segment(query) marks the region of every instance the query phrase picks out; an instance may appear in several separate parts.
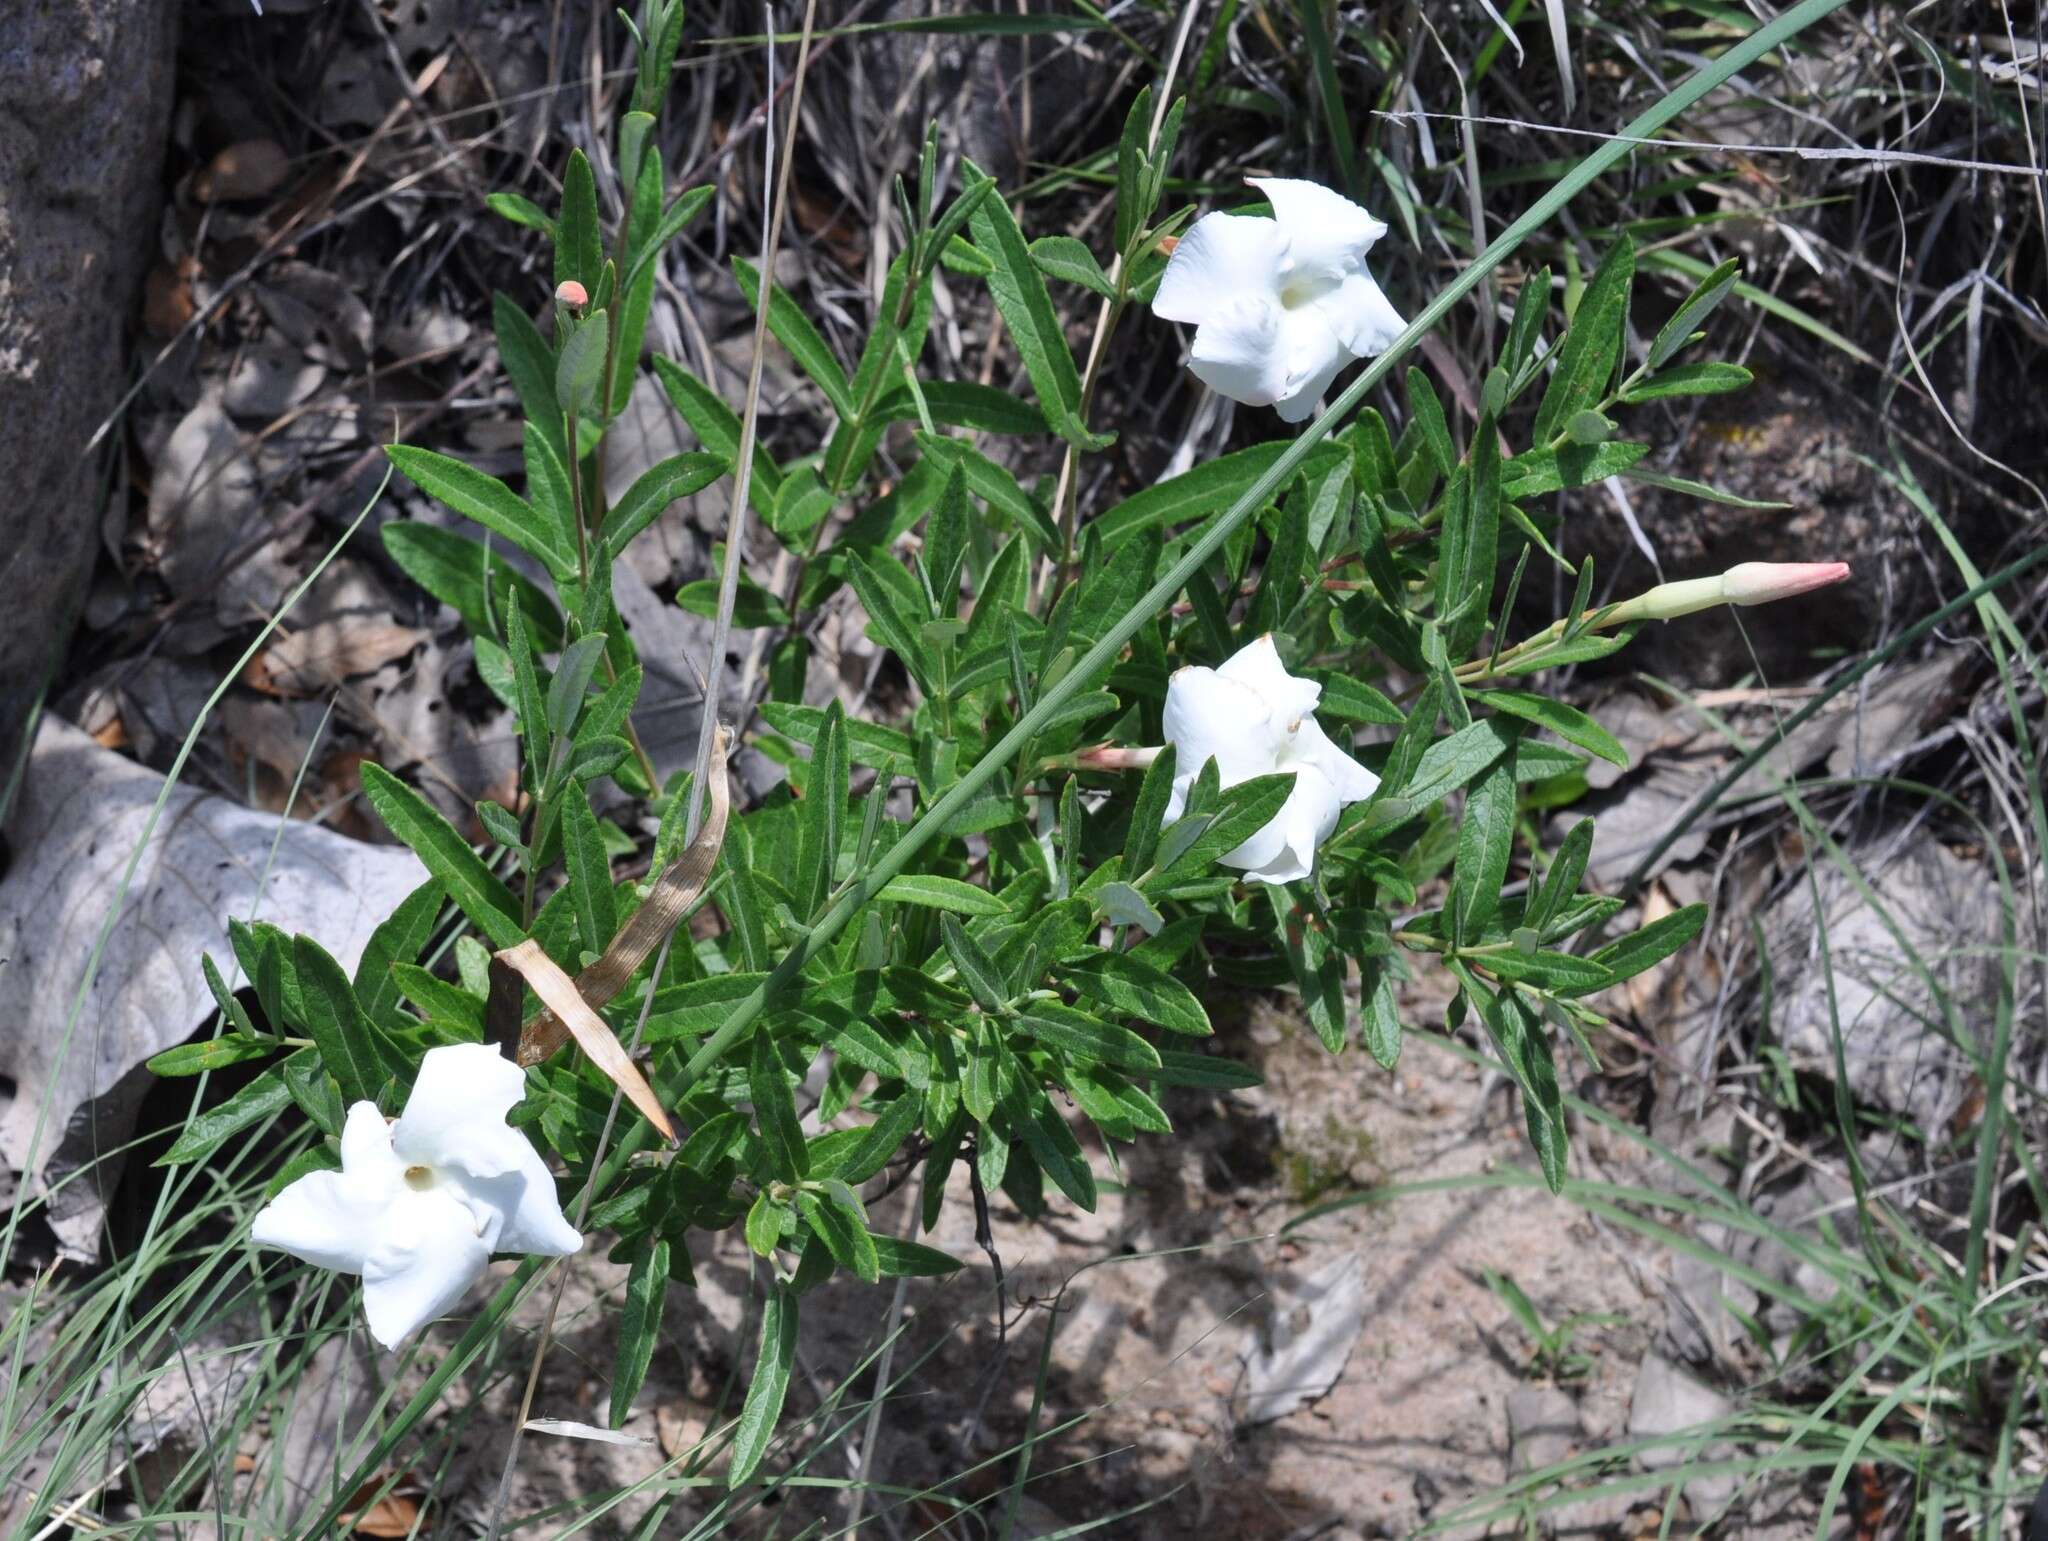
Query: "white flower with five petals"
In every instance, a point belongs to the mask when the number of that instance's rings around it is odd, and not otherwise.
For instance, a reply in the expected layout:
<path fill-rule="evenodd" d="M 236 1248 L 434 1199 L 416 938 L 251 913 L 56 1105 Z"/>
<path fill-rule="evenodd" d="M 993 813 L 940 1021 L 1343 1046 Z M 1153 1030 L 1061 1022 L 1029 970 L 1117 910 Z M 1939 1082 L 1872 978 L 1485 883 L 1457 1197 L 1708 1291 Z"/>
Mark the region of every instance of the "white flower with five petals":
<path fill-rule="evenodd" d="M 1381 354 L 1406 326 L 1364 266 L 1367 252 L 1386 232 L 1386 225 L 1338 193 L 1310 181 L 1250 178 L 1274 210 L 1271 218 L 1212 213 L 1202 218 L 1179 240 L 1156 292 L 1152 310 L 1162 318 L 1197 325 L 1189 367 L 1218 393 L 1250 406 L 1272 405 L 1289 424 L 1307 420 L 1337 373 L 1353 360 Z"/>
<path fill-rule="evenodd" d="M 1319 845 L 1334 831 L 1343 806 L 1369 797 L 1380 783 L 1326 735 L 1312 715 L 1322 692 L 1317 683 L 1288 674 L 1269 635 L 1243 648 L 1219 668 L 1182 667 L 1170 678 L 1163 716 L 1164 734 L 1175 750 L 1175 778 L 1165 818 L 1168 825 L 1182 817 L 1190 787 L 1206 761 L 1215 758 L 1221 786 L 1227 788 L 1258 776 L 1292 771 L 1294 788 L 1271 822 L 1219 859 L 1224 865 L 1245 869 L 1250 878 L 1276 885 L 1309 877 Z"/>
<path fill-rule="evenodd" d="M 466 1044 L 433 1048 L 425 1055 L 402 1116 L 389 1122 L 370 1101 L 357 1102 L 349 1110 L 341 1139 L 342 1170 L 314 1172 L 287 1185 L 254 1219 L 251 1238 L 323 1267 L 361 1275 L 370 1334 L 387 1348 L 452 1309 L 482 1274 L 493 1252 L 565 1256 L 579 1251 L 583 1239 L 562 1215 L 551 1173 L 527 1137 L 504 1122 L 523 1094 L 524 1074 L 490 1045 Z"/>

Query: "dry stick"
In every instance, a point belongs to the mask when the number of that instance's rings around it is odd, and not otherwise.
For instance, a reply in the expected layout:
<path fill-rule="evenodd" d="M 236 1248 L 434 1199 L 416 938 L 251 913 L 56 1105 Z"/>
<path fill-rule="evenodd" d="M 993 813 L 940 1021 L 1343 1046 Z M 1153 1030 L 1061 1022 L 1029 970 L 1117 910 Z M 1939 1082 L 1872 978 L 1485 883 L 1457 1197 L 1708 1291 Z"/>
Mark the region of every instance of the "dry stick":
<path fill-rule="evenodd" d="M 1072 562 L 1078 529 L 1078 508 L 1068 509 L 1068 499 L 1076 495 L 1074 486 L 1078 465 L 1079 448 L 1069 442 L 1064 451 L 1054 493 L 1053 510 L 1060 523 L 1063 539 L 1062 565 Z M 1155 101 L 1146 147 L 1148 157 L 1156 147 L 1171 95 L 1171 90 L 1200 0 L 1185 0 L 1180 27 Z M 1081 397 L 1082 426 L 1084 430 L 1098 376 L 1116 302 L 1106 296 L 1101 300 L 1085 366 Z M 1113 286 L 1122 285 L 1122 252 L 1115 253 L 1108 276 Z M 1041 582 L 1051 578 L 1054 560 L 1049 556 L 1040 569 Z"/>
<path fill-rule="evenodd" d="M 779 165 L 763 168 L 774 181 L 774 195 L 762 252 L 751 362 L 735 466 L 735 478 L 727 526 L 717 612 L 709 657 L 696 763 L 700 767 L 707 765 L 724 675 L 724 654 L 730 632 L 744 550 L 770 304 L 781 232 L 785 220 L 791 164 L 815 16 L 816 0 L 807 0 Z M 704 798 L 703 776 L 693 777 L 685 829 L 694 834 Z M 773 30 L 771 9 L 768 51 L 772 65 Z M 766 137 L 772 161 L 773 133 Z"/>
<path fill-rule="evenodd" d="M 724 670 L 723 657 L 735 605 L 758 413 L 768 315 L 777 248 L 786 210 L 789 172 L 815 18 L 816 0 L 807 1 L 779 168 L 773 164 L 774 140 L 772 131 L 765 136 L 769 161 L 763 174 L 775 180 L 775 191 L 763 248 L 752 359 L 739 444 L 718 607 L 707 670 L 701 727 L 686 821 L 686 839 L 694 844 L 701 818 L 709 771 L 720 734 L 716 708 Z M 545 1317 L 513 1429 L 485 1541 L 498 1541 L 522 1438 L 567 1281 L 563 1271 Z M 576 1226 L 580 1230 L 587 1214 L 624 1093 L 615 1090 L 579 1202 Z M 675 932 L 671 929 L 662 942 L 627 1054 L 637 1053 L 654 999 L 652 984 L 664 970 Z M 769 102 L 773 101 L 774 28 L 772 2 L 767 7 Z"/>

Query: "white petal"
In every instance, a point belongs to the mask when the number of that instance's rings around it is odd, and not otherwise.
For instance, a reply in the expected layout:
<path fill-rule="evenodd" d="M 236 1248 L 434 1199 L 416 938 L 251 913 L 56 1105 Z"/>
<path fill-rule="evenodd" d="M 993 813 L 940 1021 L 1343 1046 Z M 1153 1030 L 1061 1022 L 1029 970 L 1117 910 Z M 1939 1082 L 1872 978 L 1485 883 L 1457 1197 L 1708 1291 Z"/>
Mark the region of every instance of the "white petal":
<path fill-rule="evenodd" d="M 469 1213 L 456 1199 L 441 1191 L 415 1192 L 407 1190 L 391 1204 L 380 1244 L 363 1266 L 365 1312 L 373 1338 L 390 1349 L 416 1329 L 450 1311 L 486 1269 L 490 1250 L 475 1232 Z"/>
<path fill-rule="evenodd" d="M 1249 685 L 1201 665 L 1179 669 L 1170 679 L 1163 714 L 1164 737 L 1176 748 L 1176 783 L 1190 782 L 1209 758 L 1217 759 L 1220 785 L 1227 787 L 1275 769 L 1270 708 L 1263 695 Z"/>
<path fill-rule="evenodd" d="M 1303 762 L 1316 768 L 1330 784 L 1341 803 L 1348 804 L 1368 799 L 1378 789 L 1379 779 L 1330 738 L 1314 719 L 1310 718 L 1303 722 L 1297 742 L 1296 754 Z"/>
<path fill-rule="evenodd" d="M 531 1150 L 525 1139 L 507 1128 L 504 1117 L 523 1097 L 524 1074 L 491 1044 L 460 1044 L 434 1048 L 425 1055 L 404 1111 L 393 1130 L 393 1146 L 404 1164 L 460 1171 L 474 1178 L 490 1178 L 518 1168 L 521 1150 Z"/>
<path fill-rule="evenodd" d="M 1387 232 L 1387 226 L 1349 199 L 1317 183 L 1293 179 L 1255 178 L 1247 180 L 1271 203 L 1275 220 L 1288 243 L 1290 272 L 1337 279 L 1361 263 L 1367 251 Z"/>
<path fill-rule="evenodd" d="M 387 1125 L 373 1103 L 363 1101 L 350 1108 L 342 1137 L 343 1171 L 316 1171 L 292 1182 L 258 1212 L 252 1224 L 251 1237 L 257 1244 L 278 1248 L 315 1265 L 349 1273 L 361 1272 L 381 1233 L 386 1212 L 401 1187 L 401 1166 L 392 1152 Z"/>
<path fill-rule="evenodd" d="M 1189 358 L 1189 368 L 1207 386 L 1230 399 L 1252 406 L 1269 406 L 1288 391 L 1288 356 L 1284 338 L 1284 313 L 1273 303 L 1255 297 L 1236 300 L 1207 319 L 1198 329 Z"/>
<path fill-rule="evenodd" d="M 1227 313 L 1236 301 L 1249 297 L 1277 301 L 1281 268 L 1286 252 L 1286 239 L 1273 219 L 1214 213 L 1202 217 L 1178 242 L 1153 299 L 1153 312 L 1161 318 L 1200 325 Z"/>
<path fill-rule="evenodd" d="M 1318 847 L 1335 828 L 1342 808 L 1333 786 L 1314 765 L 1303 765 L 1296 770 L 1294 789 L 1273 820 L 1231 852 L 1219 858 L 1223 864 L 1246 869 L 1248 878 L 1275 884 L 1301 880 L 1311 875 Z"/>
<path fill-rule="evenodd" d="M 1323 395 L 1338 372 L 1353 360 L 1323 311 L 1311 303 L 1287 312 L 1283 323 L 1281 343 L 1287 359 L 1286 386 L 1273 403 L 1283 421 L 1295 424 L 1313 416 Z"/>
<path fill-rule="evenodd" d="M 1344 279 L 1342 284 L 1313 301 L 1315 309 L 1321 312 L 1344 347 L 1359 358 L 1375 357 L 1384 352 L 1407 326 L 1369 274 L 1361 268 Z"/>
<path fill-rule="evenodd" d="M 564 1257 L 580 1250 L 584 1240 L 563 1215 L 554 1178 L 540 1155 L 519 1131 L 504 1129 L 503 1134 L 518 1147 L 515 1165 L 490 1178 L 476 1178 L 445 1171 L 443 1180 L 464 1197 L 489 1251 Z"/>
<path fill-rule="evenodd" d="M 1270 716 L 1285 725 L 1314 711 L 1320 699 L 1321 687 L 1313 681 L 1289 674 L 1282 663 L 1270 633 L 1241 649 L 1216 671 L 1219 677 L 1240 683 L 1258 692 L 1268 705 Z"/>

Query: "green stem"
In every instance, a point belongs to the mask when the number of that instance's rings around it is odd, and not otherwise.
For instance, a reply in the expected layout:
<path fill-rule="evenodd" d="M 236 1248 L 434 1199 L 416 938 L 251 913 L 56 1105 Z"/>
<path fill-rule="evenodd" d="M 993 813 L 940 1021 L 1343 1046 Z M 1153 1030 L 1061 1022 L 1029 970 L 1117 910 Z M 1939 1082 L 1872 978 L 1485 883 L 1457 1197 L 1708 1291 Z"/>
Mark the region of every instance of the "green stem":
<path fill-rule="evenodd" d="M 1082 656 L 1081 660 L 872 866 L 858 885 L 844 893 L 684 1065 L 677 1093 L 691 1086 L 751 1027 L 776 993 L 793 983 L 807 965 L 881 888 L 903 870 L 1075 694 L 1111 663 L 1135 633 L 1164 607 L 1238 528 L 1294 475 L 1311 451 L 1341 423 L 1410 350 L 1533 233 L 1613 165 L 1747 65 L 1838 8 L 1845 0 L 1804 0 L 1691 76 L 1576 166 L 1509 227 L 1421 311 L 1394 343 L 1366 369 L 1193 544 L 1186 554 Z"/>

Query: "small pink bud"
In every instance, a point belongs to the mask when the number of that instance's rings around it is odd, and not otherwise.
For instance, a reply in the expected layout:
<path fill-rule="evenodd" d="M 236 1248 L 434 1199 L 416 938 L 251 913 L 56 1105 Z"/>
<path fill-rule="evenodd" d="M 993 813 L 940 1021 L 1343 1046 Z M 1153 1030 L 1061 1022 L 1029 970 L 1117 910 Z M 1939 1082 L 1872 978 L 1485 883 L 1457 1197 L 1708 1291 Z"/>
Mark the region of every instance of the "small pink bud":
<path fill-rule="evenodd" d="M 1074 755 L 1076 768 L 1101 770 L 1143 769 L 1149 767 L 1161 752 L 1159 746 L 1127 747 L 1105 744 L 1083 749 Z"/>
<path fill-rule="evenodd" d="M 1819 563 L 1746 563 L 1735 566 L 1722 575 L 1723 592 L 1730 603 L 1747 606 L 1794 597 L 1840 582 L 1850 576 L 1850 566 L 1841 562 Z"/>
<path fill-rule="evenodd" d="M 583 285 L 573 280 L 566 280 L 557 286 L 556 299 L 572 307 L 584 307 L 588 302 L 588 293 Z"/>

